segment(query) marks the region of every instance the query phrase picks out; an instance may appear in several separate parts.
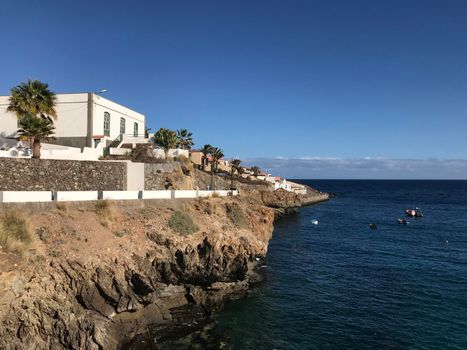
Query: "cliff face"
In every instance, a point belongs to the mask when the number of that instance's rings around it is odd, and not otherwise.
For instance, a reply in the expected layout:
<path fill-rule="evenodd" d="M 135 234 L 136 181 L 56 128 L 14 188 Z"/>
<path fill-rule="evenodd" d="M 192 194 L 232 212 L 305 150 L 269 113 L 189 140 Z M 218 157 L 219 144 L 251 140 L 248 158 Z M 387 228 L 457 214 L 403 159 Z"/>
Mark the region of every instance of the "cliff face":
<path fill-rule="evenodd" d="M 118 349 L 135 335 L 147 332 L 149 326 L 156 329 L 157 338 L 163 339 L 181 325 L 187 327 L 186 320 L 201 318 L 212 310 L 221 306 L 224 301 L 244 294 L 250 283 L 257 279 L 254 269 L 258 259 L 265 256 L 273 227 L 274 213 L 272 209 L 265 207 L 258 197 L 247 196 L 240 198 L 215 198 L 204 200 L 112 204 L 101 210 L 96 210 L 94 204 L 48 208 L 31 208 L 25 211 L 36 237 L 35 247 L 20 258 L 0 249 L 0 349 Z M 188 213 L 198 231 L 188 234 L 177 233 L 176 226 L 168 225 L 176 212 Z"/>

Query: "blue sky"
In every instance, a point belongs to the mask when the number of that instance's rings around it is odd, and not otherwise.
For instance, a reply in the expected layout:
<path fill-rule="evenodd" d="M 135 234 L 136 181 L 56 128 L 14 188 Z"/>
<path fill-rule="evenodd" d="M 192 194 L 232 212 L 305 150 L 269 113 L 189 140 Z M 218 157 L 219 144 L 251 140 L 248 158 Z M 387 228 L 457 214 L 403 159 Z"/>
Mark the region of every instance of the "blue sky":
<path fill-rule="evenodd" d="M 226 155 L 246 158 L 272 170 L 271 164 L 287 164 L 273 170 L 282 175 L 292 177 L 352 177 L 357 174 L 350 169 L 366 158 L 377 160 L 400 160 L 415 167 L 411 173 L 398 161 L 391 172 L 382 165 L 378 172 L 359 173 L 358 177 L 446 177 L 467 178 L 466 167 L 459 166 L 451 171 L 454 160 L 465 160 L 467 148 L 467 2 L 462 0 L 348 1 L 340 0 L 242 1 L 12 1 L 2 1 L 0 16 L 0 31 L 3 35 L 0 59 L 0 94 L 7 94 L 11 87 L 28 78 L 35 78 L 48 82 L 55 92 L 97 91 L 107 87 L 107 97 L 147 114 L 149 127 L 189 128 L 193 133 L 198 146 L 208 143 L 221 147 Z M 416 161 L 436 159 L 435 165 L 430 172 Z M 332 171 L 323 171 L 321 159 L 326 159 Z M 292 165 L 301 164 L 305 158 L 308 166 L 300 170 Z M 344 159 L 344 164 L 333 163 L 328 159 Z M 270 163 L 280 156 L 282 162 Z"/>

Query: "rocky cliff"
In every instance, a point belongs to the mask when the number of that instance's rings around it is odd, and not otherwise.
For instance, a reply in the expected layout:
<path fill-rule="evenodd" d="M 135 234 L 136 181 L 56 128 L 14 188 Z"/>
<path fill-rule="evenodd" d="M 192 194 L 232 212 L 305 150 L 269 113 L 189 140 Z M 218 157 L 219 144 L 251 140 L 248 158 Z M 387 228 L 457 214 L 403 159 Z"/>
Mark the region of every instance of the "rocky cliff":
<path fill-rule="evenodd" d="M 226 301 L 244 294 L 251 283 L 258 279 L 254 266 L 266 253 L 273 226 L 274 212 L 256 196 L 243 196 L 239 198 L 213 198 L 204 200 L 146 201 L 105 204 L 61 205 L 57 207 L 25 207 L 8 209 L 27 216 L 36 242 L 20 257 L 0 248 L 0 349 L 118 349 L 126 346 L 131 338 L 152 329 L 159 341 L 191 327 Z"/>

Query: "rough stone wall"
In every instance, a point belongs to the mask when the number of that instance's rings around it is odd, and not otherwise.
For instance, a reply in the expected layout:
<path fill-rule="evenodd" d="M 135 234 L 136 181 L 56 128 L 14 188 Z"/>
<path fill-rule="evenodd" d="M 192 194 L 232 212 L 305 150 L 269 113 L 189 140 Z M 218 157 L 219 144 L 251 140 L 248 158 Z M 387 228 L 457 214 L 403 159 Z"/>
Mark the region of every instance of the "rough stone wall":
<path fill-rule="evenodd" d="M 195 169 L 193 173 L 194 183 L 194 188 L 201 190 L 205 190 L 212 185 L 212 178 L 210 174 L 201 170 Z M 255 189 L 266 190 L 273 190 L 273 187 L 267 183 L 260 182 L 248 184 L 235 180 L 233 186 L 241 191 L 246 191 L 248 192 Z M 231 186 L 231 182 L 230 178 L 217 175 L 214 176 L 215 188 L 217 190 L 229 190 Z"/>
<path fill-rule="evenodd" d="M 180 168 L 179 163 L 146 163 L 144 168 L 145 186 L 145 190 L 163 190 L 167 187 L 170 180 L 167 179 L 169 175 L 173 173 L 178 172 Z"/>
<path fill-rule="evenodd" d="M 189 190 L 194 189 L 192 176 L 183 174 L 181 164 L 178 162 L 172 162 L 168 163 L 145 163 L 145 190 L 165 190 L 169 189 L 184 190 Z"/>
<path fill-rule="evenodd" d="M 212 188 L 212 182 L 214 179 L 214 185 L 216 190 L 226 190 L 230 189 L 230 184 L 231 186 L 230 180 L 224 178 L 216 175 L 213 179 L 210 174 L 199 170 L 195 170 L 194 174 L 195 180 L 195 186 L 200 190 L 207 190 L 208 188 Z"/>
<path fill-rule="evenodd" d="M 107 190 L 125 190 L 127 185 L 127 171 L 126 164 L 122 162 L 86 161 L 59 160 L 41 159 L 28 159 L 0 158 L 0 191 L 66 191 Z"/>

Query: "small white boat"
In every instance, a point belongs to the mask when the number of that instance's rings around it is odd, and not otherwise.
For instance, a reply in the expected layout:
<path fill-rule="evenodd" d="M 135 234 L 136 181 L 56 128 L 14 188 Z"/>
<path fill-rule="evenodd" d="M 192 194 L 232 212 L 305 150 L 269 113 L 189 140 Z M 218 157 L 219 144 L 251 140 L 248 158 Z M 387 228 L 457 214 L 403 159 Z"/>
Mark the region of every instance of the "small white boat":
<path fill-rule="evenodd" d="M 311 223 L 315 225 L 318 225 L 319 223 L 319 221 L 317 220 L 312 220 Z"/>

